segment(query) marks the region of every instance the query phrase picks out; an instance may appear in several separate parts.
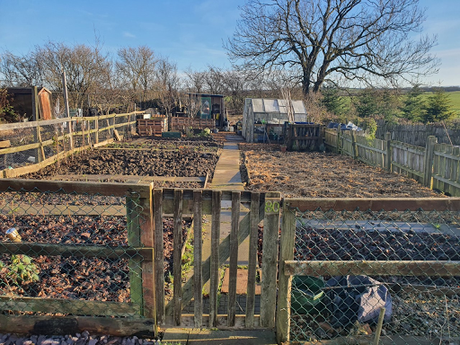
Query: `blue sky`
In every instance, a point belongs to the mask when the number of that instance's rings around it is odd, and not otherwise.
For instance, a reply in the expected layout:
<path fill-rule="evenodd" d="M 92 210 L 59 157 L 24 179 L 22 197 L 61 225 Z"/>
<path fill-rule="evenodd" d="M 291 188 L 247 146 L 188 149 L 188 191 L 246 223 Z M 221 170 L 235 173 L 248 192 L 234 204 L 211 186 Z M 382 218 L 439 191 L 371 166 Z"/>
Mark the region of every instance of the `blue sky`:
<path fill-rule="evenodd" d="M 99 37 L 106 52 L 115 55 L 118 48 L 123 47 L 147 45 L 159 55 L 165 57 L 176 63 L 180 72 L 189 69 L 200 71 L 211 65 L 226 68 L 230 67 L 225 51 L 222 47 L 223 41 L 233 33 L 239 14 L 238 6 L 244 5 L 245 0 L 115 0 L 110 1 L 66 0 L 0 0 L 0 51 L 8 50 L 15 54 L 26 54 L 37 45 L 42 45 L 48 41 L 61 42 L 68 44 L 95 44 L 95 35 Z M 432 50 L 441 60 L 440 73 L 425 80 L 430 85 L 460 86 L 460 0 L 420 0 L 420 4 L 427 9 L 427 20 L 424 26 L 424 33 L 437 34 L 439 44 Z"/>

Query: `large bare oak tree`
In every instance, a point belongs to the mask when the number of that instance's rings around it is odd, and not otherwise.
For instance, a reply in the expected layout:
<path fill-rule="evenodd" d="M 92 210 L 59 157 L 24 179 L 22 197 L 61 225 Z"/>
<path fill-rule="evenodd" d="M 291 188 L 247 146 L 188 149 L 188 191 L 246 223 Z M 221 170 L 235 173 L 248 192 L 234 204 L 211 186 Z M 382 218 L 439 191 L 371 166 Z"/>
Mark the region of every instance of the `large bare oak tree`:
<path fill-rule="evenodd" d="M 436 38 L 420 35 L 425 16 L 424 10 L 420 8 L 418 0 L 248 0 L 244 6 L 234 34 L 225 44 L 229 56 L 234 64 L 257 70 L 281 69 L 288 72 L 293 80 L 297 80 L 306 96 L 310 91 L 317 92 L 325 81 L 335 82 L 342 78 L 358 83 L 371 84 L 376 81 L 394 82 L 414 79 L 426 74 L 436 72 L 437 62 L 436 58 L 430 54 L 430 50 L 436 42 Z"/>

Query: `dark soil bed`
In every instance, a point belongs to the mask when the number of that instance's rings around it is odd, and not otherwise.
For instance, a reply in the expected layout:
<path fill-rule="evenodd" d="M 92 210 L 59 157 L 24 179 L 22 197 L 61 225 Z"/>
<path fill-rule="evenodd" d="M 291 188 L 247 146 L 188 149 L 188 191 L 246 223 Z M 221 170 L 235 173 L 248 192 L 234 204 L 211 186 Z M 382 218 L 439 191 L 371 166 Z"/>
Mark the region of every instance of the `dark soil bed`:
<path fill-rule="evenodd" d="M 129 271 L 127 259 L 90 258 L 81 258 L 54 256 L 38 255 L 33 257 L 33 262 L 38 268 L 39 281 L 35 282 L 17 284 L 9 278 L 7 268 L 0 270 L 0 282 L 4 282 L 0 289 L 0 295 L 9 295 L 33 297 L 75 299 L 126 302 L 130 301 Z M 0 242 L 6 241 L 5 231 L 9 228 L 13 227 L 17 228 L 24 242 L 71 245 L 100 245 L 114 247 L 128 247 L 126 217 L 104 216 L 95 217 L 87 216 L 19 216 L 15 217 L 0 215 Z M 173 245 L 172 236 L 174 223 L 172 219 L 166 217 L 163 221 L 164 257 L 165 278 L 171 273 Z M 182 225 L 184 239 L 190 226 L 190 222 L 183 220 Z M 8 255 L 4 255 L 0 259 L 7 265 L 12 257 Z"/>
<path fill-rule="evenodd" d="M 190 150 L 166 151 L 124 150 L 98 149 L 84 151 L 43 169 L 38 172 L 22 176 L 23 178 L 34 179 L 47 179 L 59 175 L 125 175 L 148 176 L 183 177 L 203 177 L 207 175 L 211 178 L 218 160 L 218 155 L 215 153 L 203 153 Z M 202 188 L 202 184 L 191 182 L 179 182 L 155 181 L 153 185 L 157 187 L 176 188 Z"/>

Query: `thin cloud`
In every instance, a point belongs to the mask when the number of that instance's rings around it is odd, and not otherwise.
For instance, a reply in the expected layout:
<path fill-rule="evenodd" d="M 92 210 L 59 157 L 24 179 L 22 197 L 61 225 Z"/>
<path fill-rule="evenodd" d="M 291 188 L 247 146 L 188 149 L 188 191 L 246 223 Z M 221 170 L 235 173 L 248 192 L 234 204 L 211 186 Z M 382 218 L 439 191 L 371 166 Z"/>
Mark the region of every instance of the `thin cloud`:
<path fill-rule="evenodd" d="M 124 32 L 123 35 L 123 37 L 130 38 L 135 38 L 137 37 L 133 34 L 129 32 Z"/>

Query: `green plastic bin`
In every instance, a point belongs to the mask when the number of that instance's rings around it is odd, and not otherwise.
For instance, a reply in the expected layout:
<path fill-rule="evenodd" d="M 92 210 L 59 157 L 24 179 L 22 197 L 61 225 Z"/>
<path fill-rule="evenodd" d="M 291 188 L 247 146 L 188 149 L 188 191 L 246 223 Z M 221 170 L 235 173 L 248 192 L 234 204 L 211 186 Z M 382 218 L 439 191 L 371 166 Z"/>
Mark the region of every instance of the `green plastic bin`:
<path fill-rule="evenodd" d="M 324 297 L 324 293 L 323 289 L 325 285 L 324 279 L 308 276 L 294 276 L 292 280 L 291 297 L 291 312 L 298 314 L 309 314 L 320 313 L 324 306 L 321 303 Z"/>

